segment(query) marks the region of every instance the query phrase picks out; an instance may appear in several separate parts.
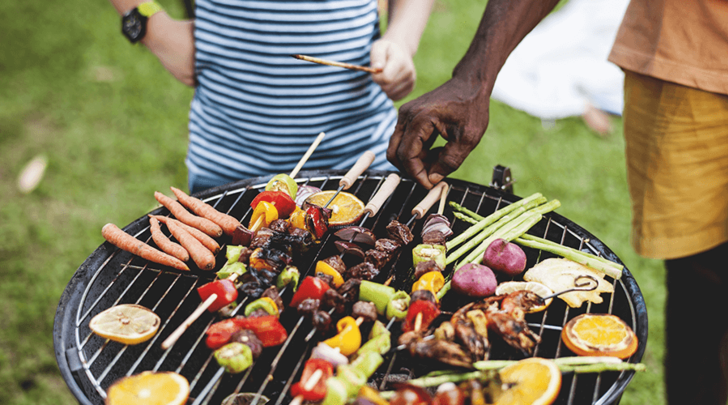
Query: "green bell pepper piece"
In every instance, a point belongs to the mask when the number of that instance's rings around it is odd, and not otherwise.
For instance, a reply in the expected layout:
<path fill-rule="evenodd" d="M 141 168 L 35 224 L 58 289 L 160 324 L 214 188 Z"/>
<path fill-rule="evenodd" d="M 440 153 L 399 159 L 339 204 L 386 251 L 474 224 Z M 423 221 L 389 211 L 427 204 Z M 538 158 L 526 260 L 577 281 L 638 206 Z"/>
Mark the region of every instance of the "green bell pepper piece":
<path fill-rule="evenodd" d="M 377 311 L 379 315 L 384 315 L 388 304 L 397 291 L 394 288 L 377 283 L 365 280 L 362 280 L 359 289 L 359 300 L 371 302 L 375 304 Z"/>
<path fill-rule="evenodd" d="M 252 352 L 249 346 L 238 342 L 232 342 L 216 350 L 214 353 L 215 358 L 220 366 L 224 368 L 226 372 L 233 374 L 240 373 L 250 367 L 253 361 Z"/>
<path fill-rule="evenodd" d="M 391 299 L 388 303 L 386 309 L 386 315 L 387 319 L 395 318 L 399 320 L 404 319 L 406 316 L 410 301 L 410 295 L 403 291 L 398 291 Z"/>
<path fill-rule="evenodd" d="M 383 357 L 378 352 L 373 350 L 368 350 L 370 351 L 366 351 L 357 357 L 350 365 L 351 367 L 360 372 L 368 379 L 379 367 L 384 361 Z"/>
<path fill-rule="evenodd" d="M 418 263 L 433 260 L 441 269 L 445 269 L 446 265 L 446 247 L 441 245 L 421 244 L 416 246 L 412 251 L 413 257 L 413 266 L 416 266 Z"/>
<path fill-rule="evenodd" d="M 337 376 L 327 379 L 326 383 L 327 389 L 326 396 L 320 405 L 345 405 L 348 399 L 347 389 L 345 384 L 342 378 Z"/>
<path fill-rule="evenodd" d="M 236 262 L 239 260 L 243 247 L 243 246 L 228 245 L 226 249 L 226 253 L 227 263 L 225 264 L 231 264 Z"/>
<path fill-rule="evenodd" d="M 383 355 L 388 352 L 391 348 L 391 336 L 388 334 L 382 334 L 375 337 L 371 338 L 363 345 L 356 352 L 358 356 L 362 356 L 369 352 L 374 352 L 380 355 Z"/>
<path fill-rule="evenodd" d="M 243 314 L 247 317 L 251 315 L 255 311 L 259 309 L 265 310 L 269 315 L 273 315 L 278 316 L 279 312 L 275 304 L 269 299 L 259 298 L 252 302 L 247 305 Z"/>
<path fill-rule="evenodd" d="M 297 291 L 300 275 L 299 270 L 294 266 L 287 266 L 278 276 L 276 279 L 276 288 L 280 290 L 281 289 L 289 284 L 292 284 L 293 292 Z"/>
<path fill-rule="evenodd" d="M 337 368 L 336 377 L 340 378 L 346 390 L 347 398 L 355 396 L 361 387 L 365 385 L 368 377 L 361 370 L 350 365 L 339 365 Z"/>
<path fill-rule="evenodd" d="M 222 280 L 229 278 L 232 274 L 236 274 L 239 276 L 241 276 L 247 272 L 247 268 L 245 264 L 241 262 L 235 262 L 231 263 L 227 263 L 216 273 L 218 278 Z"/>

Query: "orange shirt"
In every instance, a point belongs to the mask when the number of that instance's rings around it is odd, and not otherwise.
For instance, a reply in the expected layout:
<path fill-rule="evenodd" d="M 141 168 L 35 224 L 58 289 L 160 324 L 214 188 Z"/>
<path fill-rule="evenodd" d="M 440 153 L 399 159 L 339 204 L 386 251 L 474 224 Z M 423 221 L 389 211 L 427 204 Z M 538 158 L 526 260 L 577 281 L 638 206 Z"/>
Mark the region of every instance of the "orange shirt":
<path fill-rule="evenodd" d="M 715 93 L 728 94 L 728 0 L 631 0 L 617 35 L 608 60 L 625 69 L 687 86 Z"/>

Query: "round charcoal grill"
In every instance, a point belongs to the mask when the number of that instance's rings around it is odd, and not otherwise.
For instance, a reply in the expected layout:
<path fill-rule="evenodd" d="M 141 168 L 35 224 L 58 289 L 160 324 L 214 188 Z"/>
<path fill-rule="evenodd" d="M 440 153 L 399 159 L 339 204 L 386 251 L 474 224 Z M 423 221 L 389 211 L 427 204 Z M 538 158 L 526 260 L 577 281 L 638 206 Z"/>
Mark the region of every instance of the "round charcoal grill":
<path fill-rule="evenodd" d="M 287 345 L 266 349 L 247 371 L 237 375 L 230 375 L 223 372 L 204 343 L 205 329 L 217 320 L 213 314 L 205 312 L 169 350 L 161 349 L 160 344 L 201 303 L 195 288 L 213 279 L 215 272 L 202 272 L 195 268 L 188 272 L 180 272 L 142 259 L 104 243 L 91 254 L 77 270 L 62 295 L 54 321 L 54 344 L 59 368 L 70 390 L 82 404 L 103 404 L 107 388 L 117 379 L 147 370 L 179 372 L 190 381 L 190 404 L 219 404 L 231 393 L 252 393 L 270 398 L 269 404 L 285 404 L 291 401 L 287 388 L 300 378 L 302 365 L 320 337 L 311 333 L 312 326 L 288 307 L 280 319 L 292 337 Z M 621 280 L 612 280 L 615 293 L 602 295 L 604 302 L 598 305 L 586 304 L 576 309 L 568 308 L 562 300 L 555 300 L 546 311 L 527 315 L 528 326 L 542 338 L 533 355 L 553 359 L 572 355 L 561 342 L 560 333 L 563 325 L 574 317 L 586 312 L 616 314 L 633 328 L 639 339 L 639 349 L 628 361 L 638 363 L 643 356 L 647 339 L 647 313 L 643 297 L 630 271 L 626 267 Z M 101 338 L 90 331 L 88 324 L 93 316 L 115 304 L 137 303 L 153 310 L 162 320 L 159 332 L 151 340 L 135 346 L 127 346 Z M 605 372 L 599 374 L 565 375 L 557 404 L 617 403 L 634 372 Z M 408 179 L 403 179 L 377 215 L 366 219 L 363 225 L 380 237 L 386 235 L 385 227 L 393 218 L 408 225 L 417 237 L 411 246 L 418 243 L 422 220 L 412 219 L 411 210 L 426 195 L 427 190 Z M 558 214 L 549 213 L 529 233 L 621 263 L 618 257 L 598 239 L 579 226 Z M 198 197 L 247 224 L 251 214 L 250 203 L 271 177 L 267 176 L 233 183 L 203 192 Z M 520 198 L 494 188 L 456 180 L 448 180 L 451 186 L 448 198 L 484 216 Z M 412 359 L 405 351 L 385 355 L 385 362 L 372 377 L 370 384 L 384 390 L 391 389 L 393 383 L 420 376 L 444 366 Z M 394 275 L 392 287 L 409 289 L 412 258 L 408 248 L 383 269 L 375 281 L 382 282 Z M 316 246 L 294 262 L 304 276 L 313 274 L 316 261 L 339 253 L 334 246 L 335 237 L 330 233 Z M 389 172 L 368 171 L 348 190 L 366 203 L 384 181 Z M 336 189 L 344 171 L 304 171 L 299 174 L 297 182 L 325 189 Z M 523 355 L 500 342 L 498 337 L 492 337 L 490 359 L 520 359 Z M 152 244 L 146 214 L 124 228 L 126 232 Z M 465 303 L 450 293 L 442 302 L 443 311 L 454 311 Z M 528 267 L 553 255 L 524 247 L 528 257 Z M 456 219 L 448 205 L 444 213 L 451 221 L 456 235 L 470 225 Z M 396 322 L 391 328 L 394 341 L 401 331 Z M 282 292 L 283 302 L 289 302 L 292 293 L 289 289 Z M 219 253 L 217 269 L 225 262 L 224 253 Z M 160 207 L 152 214 L 169 215 L 166 209 Z M 243 308 L 248 299 L 241 295 L 239 308 Z M 224 235 L 220 240 L 222 248 L 229 240 Z M 356 258 L 346 258 L 347 264 L 356 264 Z"/>

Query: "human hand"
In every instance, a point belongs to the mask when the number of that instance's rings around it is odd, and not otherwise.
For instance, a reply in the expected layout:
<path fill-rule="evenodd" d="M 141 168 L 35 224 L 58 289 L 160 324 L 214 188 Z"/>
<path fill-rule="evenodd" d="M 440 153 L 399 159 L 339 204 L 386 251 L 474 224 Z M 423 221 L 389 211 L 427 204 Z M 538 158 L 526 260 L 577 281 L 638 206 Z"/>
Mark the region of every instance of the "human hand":
<path fill-rule="evenodd" d="M 178 21 L 171 18 L 164 12 L 158 12 L 148 20 L 147 33 L 141 42 L 157 57 L 165 68 L 179 81 L 189 86 L 195 86 L 194 66 L 195 58 L 194 35 L 194 21 Z"/>
<path fill-rule="evenodd" d="M 490 93 L 478 85 L 474 85 L 471 81 L 453 78 L 438 88 L 416 99 L 405 104 L 400 108 L 398 121 L 388 147 L 387 156 L 389 161 L 403 171 L 414 177 L 416 181 L 428 189 L 458 168 L 479 142 L 488 126 Z M 444 147 L 431 149 L 439 133 L 448 142 Z"/>
<path fill-rule="evenodd" d="M 410 54 L 404 48 L 393 41 L 383 38 L 373 43 L 370 54 L 371 67 L 376 68 L 382 68 L 383 72 L 373 74 L 372 78 L 374 82 L 380 85 L 389 98 L 395 101 L 402 99 L 406 96 L 413 90 L 416 79 L 416 74 L 415 67 Z"/>

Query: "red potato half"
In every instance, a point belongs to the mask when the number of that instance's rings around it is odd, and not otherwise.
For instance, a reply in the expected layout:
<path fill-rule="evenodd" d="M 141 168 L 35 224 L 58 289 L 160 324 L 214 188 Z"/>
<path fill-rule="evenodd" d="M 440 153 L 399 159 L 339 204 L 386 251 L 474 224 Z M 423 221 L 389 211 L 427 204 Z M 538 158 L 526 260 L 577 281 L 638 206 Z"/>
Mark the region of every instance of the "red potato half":
<path fill-rule="evenodd" d="M 476 298 L 481 298 L 493 295 L 497 286 L 497 281 L 494 274 L 491 269 L 486 266 L 471 263 L 467 263 L 461 267 L 454 273 L 451 281 L 453 290 L 461 294 Z"/>
<path fill-rule="evenodd" d="M 483 264 L 494 270 L 510 276 L 515 276 L 520 274 L 525 270 L 527 258 L 525 252 L 516 244 L 508 242 L 503 239 L 497 239 L 489 245 L 484 254 L 483 259 Z"/>

